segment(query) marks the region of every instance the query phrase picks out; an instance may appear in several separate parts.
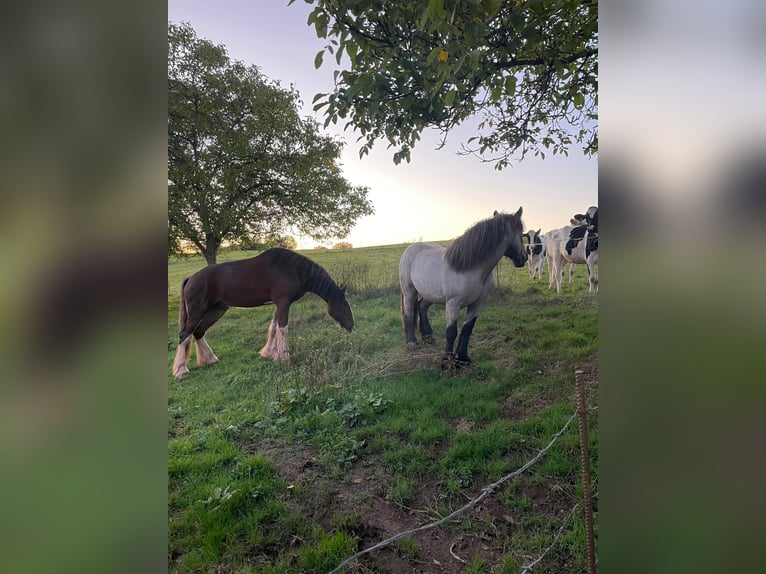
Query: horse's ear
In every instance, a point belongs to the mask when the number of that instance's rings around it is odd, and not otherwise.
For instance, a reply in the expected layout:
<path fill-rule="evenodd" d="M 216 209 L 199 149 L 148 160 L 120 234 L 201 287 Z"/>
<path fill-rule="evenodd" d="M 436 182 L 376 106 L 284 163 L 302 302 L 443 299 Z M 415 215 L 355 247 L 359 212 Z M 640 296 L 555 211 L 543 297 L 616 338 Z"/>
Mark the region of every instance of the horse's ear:
<path fill-rule="evenodd" d="M 524 208 L 520 206 L 519 210 L 514 214 L 516 216 L 514 217 L 520 218 L 522 214 L 523 209 Z"/>
<path fill-rule="evenodd" d="M 539 236 L 541 232 L 541 228 L 540 228 L 534 233 Z"/>
<path fill-rule="evenodd" d="M 493 214 L 493 217 L 497 217 L 499 214 L 499 213 L 496 209 Z"/>

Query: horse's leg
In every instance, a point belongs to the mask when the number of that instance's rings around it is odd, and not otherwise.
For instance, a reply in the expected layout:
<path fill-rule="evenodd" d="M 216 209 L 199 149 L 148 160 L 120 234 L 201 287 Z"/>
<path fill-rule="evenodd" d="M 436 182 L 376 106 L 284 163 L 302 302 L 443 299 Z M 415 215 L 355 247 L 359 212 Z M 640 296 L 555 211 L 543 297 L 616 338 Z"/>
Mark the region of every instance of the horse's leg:
<path fill-rule="evenodd" d="M 283 360 L 289 358 L 289 351 L 287 341 L 289 308 L 290 304 L 289 300 L 284 300 L 276 302 L 277 308 L 275 315 L 276 327 L 276 332 L 275 353 L 274 360 Z"/>
<path fill-rule="evenodd" d="M 216 363 L 218 359 L 210 347 L 205 338 L 205 333 L 226 311 L 229 307 L 218 304 L 210 308 L 205 314 L 193 333 L 195 341 L 198 367 Z"/>
<path fill-rule="evenodd" d="M 259 352 L 260 356 L 271 359 L 274 353 L 274 349 L 276 337 L 276 310 L 275 314 L 270 323 L 268 333 L 267 340 L 263 348 Z"/>
<path fill-rule="evenodd" d="M 446 313 L 446 330 L 445 335 L 446 341 L 444 358 L 451 362 L 454 357 L 453 352 L 455 340 L 457 337 L 457 325 L 460 308 L 460 304 L 455 299 L 447 300 L 445 307 Z"/>
<path fill-rule="evenodd" d="M 485 288 L 480 297 L 477 301 L 468 306 L 465 318 L 457 344 L 456 356 L 458 366 L 471 364 L 471 360 L 467 352 L 468 344 L 478 316 L 484 307 L 490 290 L 492 285 L 488 284 Z"/>
<path fill-rule="evenodd" d="M 173 367 L 173 376 L 176 378 L 182 378 L 190 372 L 187 366 L 187 361 L 188 361 L 191 348 L 192 335 L 188 335 L 184 340 L 179 343 L 176 354 Z"/>
<path fill-rule="evenodd" d="M 280 300 L 275 302 L 276 306 L 274 317 L 270 325 L 268 339 L 266 344 L 260 352 L 263 357 L 273 360 L 281 360 L 289 358 L 289 351 L 287 341 L 289 306 L 289 300 Z"/>
<path fill-rule="evenodd" d="M 474 327 L 475 325 L 478 313 L 471 313 L 469 308 L 466 318 L 471 314 L 474 316 L 469 320 L 465 321 L 461 330 L 457 345 L 456 355 L 458 366 L 471 364 L 471 360 L 467 353 L 468 343 Z"/>
<path fill-rule="evenodd" d="M 415 328 L 417 309 L 417 293 L 413 287 L 406 288 L 402 285 L 401 295 L 400 299 L 401 303 L 402 319 L 406 342 L 408 349 L 413 349 L 416 343 Z"/>
<path fill-rule="evenodd" d="M 420 324 L 420 332 L 424 343 L 430 344 L 434 344 L 433 330 L 428 317 L 428 311 L 432 303 L 421 298 L 418 302 L 418 313 Z"/>
<path fill-rule="evenodd" d="M 204 315 L 206 303 L 201 300 L 201 296 L 194 283 L 188 284 L 188 279 L 182 283 L 179 313 L 179 342 L 173 366 L 173 376 L 180 379 L 189 373 L 187 365 L 190 356 L 193 333 L 201 322 Z"/>

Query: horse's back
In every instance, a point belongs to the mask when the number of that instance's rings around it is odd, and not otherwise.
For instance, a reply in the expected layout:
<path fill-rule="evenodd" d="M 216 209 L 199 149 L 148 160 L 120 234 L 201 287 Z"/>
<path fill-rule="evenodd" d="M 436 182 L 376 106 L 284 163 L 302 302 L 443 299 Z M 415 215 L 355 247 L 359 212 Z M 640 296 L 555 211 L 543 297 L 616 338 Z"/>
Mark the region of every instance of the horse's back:
<path fill-rule="evenodd" d="M 269 267 L 267 259 L 262 254 L 252 258 L 209 265 L 195 273 L 189 278 L 184 292 L 201 300 L 205 300 L 210 304 L 221 304 L 231 307 L 253 307 L 262 305 L 271 300 L 271 291 L 274 283 L 273 270 Z"/>
<path fill-rule="evenodd" d="M 494 281 L 491 273 L 485 277 L 473 272 L 458 272 L 450 268 L 445 258 L 446 248 L 436 243 L 419 242 L 410 245 L 406 248 L 400 260 L 399 271 L 400 284 L 403 292 L 409 294 L 415 292 L 429 302 L 443 304 L 449 299 L 457 297 L 464 306 L 472 302 L 488 289 Z"/>

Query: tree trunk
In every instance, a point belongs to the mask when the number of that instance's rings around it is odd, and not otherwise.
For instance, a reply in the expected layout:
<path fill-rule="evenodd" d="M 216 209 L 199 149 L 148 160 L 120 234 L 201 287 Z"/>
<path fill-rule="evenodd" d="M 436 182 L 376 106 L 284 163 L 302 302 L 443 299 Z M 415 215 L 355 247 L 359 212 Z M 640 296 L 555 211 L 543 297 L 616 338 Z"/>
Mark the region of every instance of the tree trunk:
<path fill-rule="evenodd" d="M 219 238 L 212 236 L 207 236 L 205 243 L 205 248 L 202 252 L 208 265 L 216 264 L 217 256 L 217 252 L 221 242 Z"/>

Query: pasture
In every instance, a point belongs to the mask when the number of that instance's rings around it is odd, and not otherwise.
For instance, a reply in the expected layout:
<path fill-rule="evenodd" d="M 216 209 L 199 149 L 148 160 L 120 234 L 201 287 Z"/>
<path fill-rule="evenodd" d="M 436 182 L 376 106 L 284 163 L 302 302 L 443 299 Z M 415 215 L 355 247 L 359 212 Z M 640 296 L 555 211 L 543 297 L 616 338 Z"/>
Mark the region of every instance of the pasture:
<path fill-rule="evenodd" d="M 563 284 L 561 294 L 548 291 L 547 268 L 539 281 L 503 257 L 497 269 L 498 282 L 474 328 L 471 343 L 472 367 L 446 375 L 439 370 L 445 325 L 444 306 L 434 305 L 430 312 L 436 343 L 407 353 L 401 319 L 397 264 L 406 244 L 345 250 L 300 251 L 324 267 L 338 283 L 346 282 L 356 324 L 352 333 L 345 332 L 326 314 L 324 301 L 310 293 L 290 308 L 290 361 L 272 362 L 259 356 L 275 308 L 230 309 L 206 335 L 220 362 L 200 369 L 191 360 L 189 376 L 177 381 L 170 374 L 177 343 L 179 291 L 182 280 L 205 265 L 200 257 L 168 261 L 168 570 L 176 573 L 209 572 L 281 574 L 327 572 L 354 553 L 402 531 L 440 519 L 478 495 L 483 487 L 523 465 L 551 440 L 575 410 L 574 370 L 583 370 L 588 381 L 587 404 L 597 406 L 598 354 L 598 295 L 589 294 L 586 266 L 577 266 L 574 285 Z M 518 573 L 557 541 L 531 571 L 538 574 L 586 571 L 585 525 L 581 510 L 569 513 L 582 498 L 577 424 L 572 424 L 539 462 L 451 522 L 404 539 L 360 558 L 344 570 L 350 573 Z M 597 412 L 588 415 L 593 491 L 598 493 Z M 256 255 L 252 251 L 219 254 L 219 262 Z"/>

